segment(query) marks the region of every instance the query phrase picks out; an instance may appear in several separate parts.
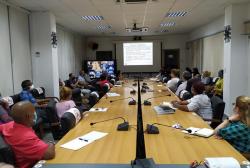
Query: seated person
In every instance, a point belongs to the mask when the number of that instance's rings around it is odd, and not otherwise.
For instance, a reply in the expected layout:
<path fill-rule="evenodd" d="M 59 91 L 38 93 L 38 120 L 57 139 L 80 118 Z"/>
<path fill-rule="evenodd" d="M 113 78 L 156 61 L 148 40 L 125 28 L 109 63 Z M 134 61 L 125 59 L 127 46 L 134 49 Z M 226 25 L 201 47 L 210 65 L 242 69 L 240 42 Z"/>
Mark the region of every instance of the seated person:
<path fill-rule="evenodd" d="M 171 74 L 171 78 L 167 83 L 167 85 L 170 90 L 174 92 L 177 90 L 177 84 L 179 80 L 179 70 L 177 69 L 172 69 L 171 72 L 170 76 Z"/>
<path fill-rule="evenodd" d="M 200 80 L 201 76 L 197 67 L 194 67 L 192 70 L 192 78 L 199 78 Z"/>
<path fill-rule="evenodd" d="M 106 83 L 110 85 L 109 86 L 110 88 L 114 86 L 107 80 L 107 75 L 108 74 L 104 73 L 102 75 L 101 73 L 100 80 L 97 82 L 100 86 L 102 90 L 103 87 Z"/>
<path fill-rule="evenodd" d="M 62 87 L 60 91 L 60 102 L 56 103 L 56 108 L 58 117 L 61 118 L 66 111 L 76 106 L 73 100 L 71 100 L 72 94 L 72 90 L 70 88 L 66 87 Z"/>
<path fill-rule="evenodd" d="M 162 81 L 165 73 L 165 69 L 163 68 L 161 68 L 159 72 L 156 76 L 156 77 L 158 81 Z"/>
<path fill-rule="evenodd" d="M 184 71 L 182 75 L 184 81 L 179 85 L 176 92 L 174 93 L 179 97 L 180 96 L 180 92 L 183 90 L 186 90 L 187 85 L 187 81 L 190 79 L 191 79 L 192 76 L 190 72 L 186 71 Z"/>
<path fill-rule="evenodd" d="M 14 153 L 15 157 L 16 166 L 20 168 L 29 168 L 33 166 L 36 162 L 42 159 L 46 160 L 54 158 L 55 154 L 55 148 L 53 143 L 49 143 L 47 144 L 40 140 L 37 136 L 32 129 L 33 123 L 34 125 L 35 110 L 34 106 L 30 102 L 26 101 L 22 101 L 15 104 L 11 111 L 11 115 L 14 121 L 1 125 L 0 126 L 0 134 L 2 134 L 6 142 L 6 143 L 10 145 Z"/>
<path fill-rule="evenodd" d="M 204 71 L 201 78 L 201 82 L 205 84 L 205 85 L 209 85 L 212 84 L 212 78 L 209 76 L 211 76 L 211 72 L 207 71 Z"/>
<path fill-rule="evenodd" d="M 222 138 L 226 140 L 239 151 L 243 153 L 249 153 L 250 151 L 250 98 L 245 96 L 240 96 L 236 98 L 236 102 L 233 110 L 234 114 L 230 117 L 229 117 L 214 130 L 215 135 L 219 138 Z"/>
<path fill-rule="evenodd" d="M 9 107 L 8 102 L 4 101 L 6 100 L 1 99 L 1 94 L 0 96 L 0 125 L 8 122 L 12 121 L 12 119 L 9 115 Z"/>
<path fill-rule="evenodd" d="M 181 110 L 186 111 L 192 111 L 197 113 L 197 114 L 203 118 L 207 119 L 211 119 L 212 117 L 212 113 L 211 102 L 207 95 L 203 94 L 205 87 L 203 83 L 201 82 L 198 82 L 194 83 L 191 90 L 192 90 L 192 94 L 194 95 L 191 99 L 183 101 L 172 101 L 173 106 Z"/>
<path fill-rule="evenodd" d="M 74 75 L 75 74 L 71 73 L 69 75 L 69 79 L 65 81 L 65 86 L 66 86 L 72 89 L 76 88 L 78 84 L 78 80 L 77 79 Z"/>
<path fill-rule="evenodd" d="M 223 98 L 223 70 L 221 70 L 218 72 L 218 76 L 219 78 L 215 84 L 213 92 L 214 92 L 214 95 L 219 96 L 217 97 Z"/>

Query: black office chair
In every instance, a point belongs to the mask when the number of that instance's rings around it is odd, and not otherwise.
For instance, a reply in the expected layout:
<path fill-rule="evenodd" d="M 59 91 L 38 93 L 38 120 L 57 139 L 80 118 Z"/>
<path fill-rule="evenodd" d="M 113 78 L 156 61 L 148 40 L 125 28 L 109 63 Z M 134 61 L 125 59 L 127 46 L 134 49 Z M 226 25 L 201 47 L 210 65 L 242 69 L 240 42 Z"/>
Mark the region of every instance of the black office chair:
<path fill-rule="evenodd" d="M 102 86 L 102 90 L 103 90 L 105 94 L 109 91 L 110 87 L 108 83 L 105 83 L 103 87 Z"/>
<path fill-rule="evenodd" d="M 204 118 L 205 121 L 209 121 L 211 122 L 210 126 L 213 128 L 216 128 L 221 122 L 222 124 L 223 114 L 224 116 L 225 103 L 222 99 L 216 96 L 214 96 L 209 100 L 211 100 L 212 112 L 213 112 L 212 117 L 212 119 L 206 119 Z"/>
<path fill-rule="evenodd" d="M 71 109 L 64 113 L 60 120 L 62 129 L 61 129 L 62 131 L 62 135 L 64 135 L 70 130 L 81 120 L 82 116 L 82 115 L 78 109 L 76 108 L 71 108 Z"/>
<path fill-rule="evenodd" d="M 180 91 L 179 96 L 181 100 L 187 100 L 191 98 L 192 98 L 192 94 L 189 92 L 185 90 L 181 90 L 183 91 Z"/>
<path fill-rule="evenodd" d="M 39 87 L 37 88 L 33 88 L 35 89 L 31 90 L 31 93 L 35 99 L 45 99 L 46 98 L 45 95 L 45 89 L 43 87 Z"/>
<path fill-rule="evenodd" d="M 99 97 L 100 97 L 98 93 L 99 92 L 94 92 L 96 91 L 92 92 L 91 92 L 89 96 L 89 103 L 90 107 L 92 107 L 99 101 Z"/>
<path fill-rule="evenodd" d="M 9 163 L 7 164 L 15 165 L 15 160 L 14 153 L 11 148 L 5 141 L 1 133 L 0 136 L 0 162 Z"/>
<path fill-rule="evenodd" d="M 47 120 L 48 120 L 49 128 L 51 131 L 54 139 L 58 140 L 59 139 L 62 137 L 61 131 L 61 127 L 60 120 L 57 114 L 56 107 L 56 103 L 59 102 L 59 99 L 51 99 L 45 108 L 46 112 Z"/>

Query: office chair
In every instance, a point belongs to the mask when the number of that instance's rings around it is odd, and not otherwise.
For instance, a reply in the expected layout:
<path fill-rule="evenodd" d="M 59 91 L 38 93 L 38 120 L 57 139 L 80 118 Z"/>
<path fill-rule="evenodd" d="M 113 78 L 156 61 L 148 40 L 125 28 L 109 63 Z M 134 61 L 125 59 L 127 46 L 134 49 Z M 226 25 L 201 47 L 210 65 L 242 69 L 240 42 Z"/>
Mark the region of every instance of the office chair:
<path fill-rule="evenodd" d="M 78 109 L 76 108 L 71 108 L 71 109 L 64 113 L 60 120 L 62 129 L 61 128 L 62 134 L 63 135 L 64 135 L 70 130 L 79 122 L 82 117 L 82 115 Z"/>
<path fill-rule="evenodd" d="M 213 112 L 212 115 L 212 119 L 206 119 L 204 118 L 205 121 L 209 121 L 211 122 L 210 126 L 213 128 L 216 128 L 221 122 L 222 124 L 222 121 L 224 113 L 225 106 L 225 102 L 223 102 L 223 100 L 217 96 L 211 96 L 213 97 L 209 100 L 211 100 L 212 112 Z"/>
<path fill-rule="evenodd" d="M 183 100 L 187 100 L 191 98 L 192 98 L 192 94 L 189 92 L 185 90 L 182 90 L 179 95 L 180 99 Z"/>
<path fill-rule="evenodd" d="M 105 83 L 102 89 L 104 92 L 105 93 L 107 93 L 109 91 L 110 87 L 108 83 Z"/>
<path fill-rule="evenodd" d="M 95 92 L 91 92 L 89 96 L 89 103 L 90 107 L 92 107 L 99 101 L 99 97 L 100 97 L 98 93 L 94 91 Z"/>
<path fill-rule="evenodd" d="M 46 98 L 45 95 L 45 89 L 43 87 L 39 87 L 37 88 L 33 88 L 35 89 L 31 90 L 31 93 L 35 99 L 45 99 Z"/>
<path fill-rule="evenodd" d="M 2 134 L 0 134 L 0 162 L 9 163 L 7 164 L 15 165 L 15 160 L 14 153 L 11 148 L 5 141 Z"/>

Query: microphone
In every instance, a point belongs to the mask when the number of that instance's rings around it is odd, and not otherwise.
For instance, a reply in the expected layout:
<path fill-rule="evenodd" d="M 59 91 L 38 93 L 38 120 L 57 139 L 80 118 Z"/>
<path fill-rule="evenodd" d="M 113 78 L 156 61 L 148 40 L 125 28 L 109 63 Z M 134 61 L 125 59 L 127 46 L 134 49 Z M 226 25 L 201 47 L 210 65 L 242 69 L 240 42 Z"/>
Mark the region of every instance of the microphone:
<path fill-rule="evenodd" d="M 129 101 L 128 105 L 136 105 L 136 102 L 134 98 L 132 97 L 129 97 L 125 98 L 113 100 L 110 100 L 110 104 L 111 103 L 118 101 L 127 99 L 131 98 L 132 100 Z"/>
<path fill-rule="evenodd" d="M 117 118 L 113 118 L 105 120 L 95 122 L 91 122 L 90 125 L 91 126 L 95 125 L 95 124 L 109 121 L 118 119 L 122 119 L 123 121 L 123 123 L 119 124 L 118 123 L 117 130 L 120 131 L 128 131 L 129 127 L 129 122 L 128 122 L 122 117 L 115 117 Z"/>
<path fill-rule="evenodd" d="M 143 104 L 146 106 L 150 106 L 152 103 L 149 101 L 150 99 L 162 97 L 171 96 L 171 94 L 166 95 L 160 96 L 151 97 L 143 101 L 145 102 Z"/>
<path fill-rule="evenodd" d="M 136 86 L 137 86 L 137 83 L 134 83 L 131 85 Z"/>
<path fill-rule="evenodd" d="M 159 130 L 158 127 L 157 127 L 153 125 L 158 125 L 168 127 L 174 128 L 187 131 L 189 133 L 193 132 L 191 131 L 193 130 L 183 128 L 182 126 L 178 127 L 172 127 L 172 126 L 159 123 L 154 123 L 152 124 L 147 124 L 146 132 L 149 134 L 159 134 Z"/>

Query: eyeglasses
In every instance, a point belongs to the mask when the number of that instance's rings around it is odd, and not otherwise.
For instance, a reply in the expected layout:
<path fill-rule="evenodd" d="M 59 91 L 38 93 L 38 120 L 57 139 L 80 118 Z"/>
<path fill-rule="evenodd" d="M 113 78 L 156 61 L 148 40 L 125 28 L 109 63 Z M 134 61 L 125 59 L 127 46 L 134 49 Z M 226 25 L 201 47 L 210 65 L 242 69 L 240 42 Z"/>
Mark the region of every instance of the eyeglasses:
<path fill-rule="evenodd" d="M 237 103 L 232 103 L 233 106 L 237 105 L 235 104 Z"/>

